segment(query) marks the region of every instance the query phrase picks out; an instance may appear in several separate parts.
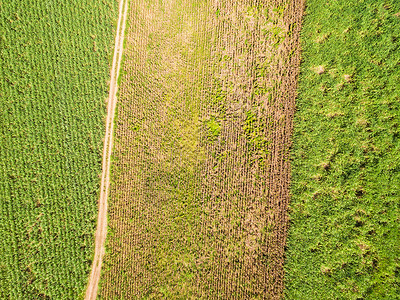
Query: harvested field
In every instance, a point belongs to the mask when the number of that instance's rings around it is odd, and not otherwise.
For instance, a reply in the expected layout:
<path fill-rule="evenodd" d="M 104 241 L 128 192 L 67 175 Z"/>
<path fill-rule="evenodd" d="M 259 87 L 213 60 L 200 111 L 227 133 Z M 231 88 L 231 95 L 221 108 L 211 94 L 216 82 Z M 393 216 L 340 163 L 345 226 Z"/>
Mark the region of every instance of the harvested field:
<path fill-rule="evenodd" d="M 277 299 L 283 296 L 284 251 L 288 221 L 287 212 L 289 193 L 290 166 L 288 160 L 299 62 L 298 39 L 304 1 L 140 1 L 130 1 L 124 61 L 118 100 L 108 216 L 109 224 L 107 242 L 102 273 L 100 296 L 106 299 L 178 298 L 247 299 Z"/>

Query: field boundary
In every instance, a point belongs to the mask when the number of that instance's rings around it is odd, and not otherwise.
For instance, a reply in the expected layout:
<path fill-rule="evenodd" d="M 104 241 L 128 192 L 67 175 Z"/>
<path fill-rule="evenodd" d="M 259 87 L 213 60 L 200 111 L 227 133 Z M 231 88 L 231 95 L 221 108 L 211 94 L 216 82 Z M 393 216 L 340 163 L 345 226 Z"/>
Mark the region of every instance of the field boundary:
<path fill-rule="evenodd" d="M 97 227 L 95 237 L 95 252 L 92 265 L 91 272 L 88 283 L 85 296 L 85 300 L 96 299 L 101 272 L 102 261 L 105 251 L 105 243 L 107 232 L 107 202 L 110 180 L 110 175 L 111 157 L 113 145 L 113 141 L 114 119 L 117 99 L 118 81 L 123 51 L 124 36 L 128 6 L 128 1 L 120 0 L 119 7 L 119 14 L 116 34 L 114 52 L 110 77 L 110 86 L 107 104 L 107 114 L 103 153 L 102 169 L 98 216 Z"/>

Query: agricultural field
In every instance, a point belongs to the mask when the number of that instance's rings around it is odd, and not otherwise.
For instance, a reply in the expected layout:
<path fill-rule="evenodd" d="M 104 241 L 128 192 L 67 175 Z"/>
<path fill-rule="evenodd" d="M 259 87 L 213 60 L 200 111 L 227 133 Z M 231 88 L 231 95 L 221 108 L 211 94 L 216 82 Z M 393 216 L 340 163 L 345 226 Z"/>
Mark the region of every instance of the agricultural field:
<path fill-rule="evenodd" d="M 297 104 L 292 154 L 291 215 L 286 266 L 286 299 L 400 299 L 400 137 L 400 2 L 395 0 L 389 1 L 377 0 L 345 1 L 308 0 L 301 36 L 302 58 Z"/>
<path fill-rule="evenodd" d="M 53 0 L 0 1 L 0 299 L 301 299 L 400 299 L 400 2 L 395 0 Z"/>
<path fill-rule="evenodd" d="M 121 70 L 111 174 L 111 189 L 108 207 L 108 233 L 99 294 L 102 299 L 142 299 L 153 298 L 176 299 L 204 298 L 221 299 L 252 299 L 278 298 L 283 295 L 284 269 L 284 250 L 288 220 L 287 211 L 289 196 L 289 151 L 299 61 L 298 40 L 304 1 L 129 1 L 129 6 L 123 66 Z"/>
<path fill-rule="evenodd" d="M 68 1 L 40 0 L 0 1 L 0 200 L 0 299 L 76 299 L 84 294 L 93 255 L 98 198 L 100 183 L 102 139 L 104 135 L 105 101 L 107 94 L 118 2 L 113 0 L 72 0 Z"/>

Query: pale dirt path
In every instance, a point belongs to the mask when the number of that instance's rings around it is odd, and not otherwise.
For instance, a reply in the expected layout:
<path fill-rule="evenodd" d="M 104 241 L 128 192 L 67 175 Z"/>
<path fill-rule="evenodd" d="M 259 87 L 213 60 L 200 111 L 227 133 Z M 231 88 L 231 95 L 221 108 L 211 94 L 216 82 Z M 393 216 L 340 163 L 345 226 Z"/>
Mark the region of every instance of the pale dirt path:
<path fill-rule="evenodd" d="M 114 118 L 117 100 L 116 96 L 118 88 L 118 81 L 123 49 L 124 36 L 128 5 L 128 1 L 120 0 L 119 9 L 119 15 L 115 42 L 115 46 L 111 72 L 110 86 L 107 111 L 106 129 L 104 142 L 103 157 L 102 172 L 97 227 L 95 237 L 95 253 L 85 297 L 86 300 L 96 299 L 101 271 L 102 261 L 105 251 L 105 243 L 107 231 L 107 202 L 110 178 L 110 173 L 111 157 L 113 142 L 113 136 Z"/>

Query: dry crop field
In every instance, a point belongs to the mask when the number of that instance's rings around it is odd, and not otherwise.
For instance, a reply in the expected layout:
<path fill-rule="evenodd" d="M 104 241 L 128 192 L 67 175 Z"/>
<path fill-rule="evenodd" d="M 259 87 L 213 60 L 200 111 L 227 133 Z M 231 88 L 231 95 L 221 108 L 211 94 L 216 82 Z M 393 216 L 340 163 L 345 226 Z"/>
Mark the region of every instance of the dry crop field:
<path fill-rule="evenodd" d="M 299 61 L 298 38 L 304 1 L 188 1 L 129 1 L 128 20 L 124 53 L 124 63 L 121 71 L 116 124 L 108 215 L 108 233 L 101 280 L 100 296 L 105 299 L 177 298 L 255 299 L 275 299 L 283 296 L 284 252 L 287 230 L 290 168 L 288 159 Z"/>

